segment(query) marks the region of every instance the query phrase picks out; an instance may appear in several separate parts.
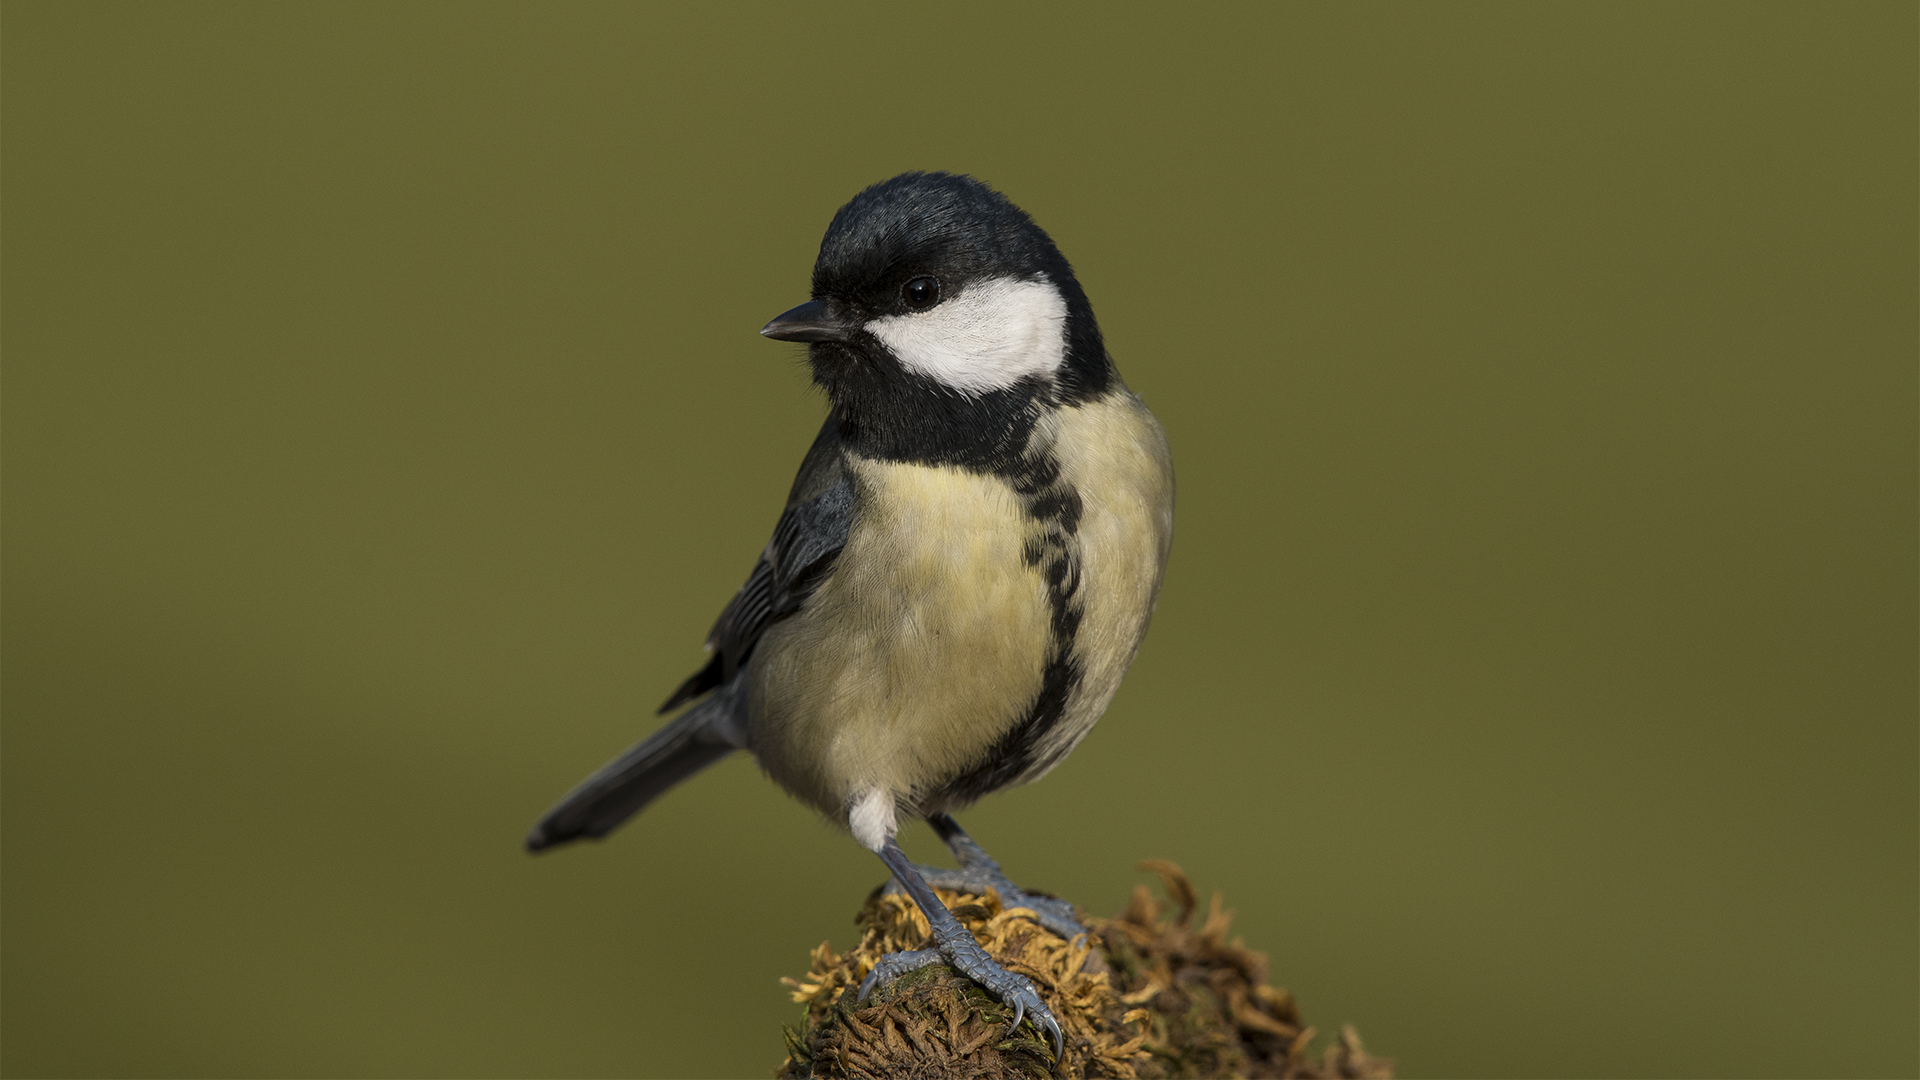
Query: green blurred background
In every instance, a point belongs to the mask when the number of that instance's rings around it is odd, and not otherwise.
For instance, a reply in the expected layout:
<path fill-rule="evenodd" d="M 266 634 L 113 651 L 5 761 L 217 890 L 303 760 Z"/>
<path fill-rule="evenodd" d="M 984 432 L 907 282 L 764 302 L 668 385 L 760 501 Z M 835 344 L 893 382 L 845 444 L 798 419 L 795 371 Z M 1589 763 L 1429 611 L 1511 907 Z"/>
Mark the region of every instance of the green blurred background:
<path fill-rule="evenodd" d="M 643 732 L 761 547 L 821 410 L 794 348 L 758 339 L 761 322 L 804 297 L 820 232 L 856 189 L 910 167 L 972 171 L 1034 213 L 1078 266 L 1122 369 L 1170 430 L 1181 482 L 1176 551 L 1152 634 L 1110 716 L 1065 768 L 964 818 L 1017 877 L 1104 912 L 1124 904 L 1139 857 L 1170 857 L 1226 900 L 1321 1031 L 1350 1020 L 1409 1076 L 1912 1076 L 1920 1011 L 1916 757 L 1916 11 L 1911 3 L 1169 7 L 88 4 L 8 2 L 4 10 L 4 1071 L 11 1076 L 765 1076 L 797 1011 L 778 984 L 824 938 L 844 947 L 879 865 L 735 759 L 676 792 L 607 843 L 529 859 L 519 838 L 554 797 Z"/>

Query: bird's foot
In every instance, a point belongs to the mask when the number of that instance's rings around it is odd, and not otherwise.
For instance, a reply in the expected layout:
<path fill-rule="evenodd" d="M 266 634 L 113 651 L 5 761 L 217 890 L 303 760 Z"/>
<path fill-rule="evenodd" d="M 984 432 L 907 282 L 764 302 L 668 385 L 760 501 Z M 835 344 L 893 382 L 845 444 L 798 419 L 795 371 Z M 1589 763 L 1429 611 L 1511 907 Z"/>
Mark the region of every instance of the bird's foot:
<path fill-rule="evenodd" d="M 914 867 L 932 887 L 984 896 L 990 889 L 998 892 L 1003 909 L 1026 908 L 1034 911 L 1041 925 L 1063 938 L 1070 940 L 1086 931 L 1077 919 L 1072 904 L 1064 900 L 1039 896 L 1024 891 L 1007 879 L 996 864 L 986 868 L 977 866 L 958 870 L 924 866 Z M 888 882 L 885 892 L 901 893 L 906 891 L 897 878 Z"/>
<path fill-rule="evenodd" d="M 878 986 L 889 983 L 907 973 L 934 963 L 945 962 L 1015 1011 L 1008 1031 L 1010 1035 L 1017 1031 L 1023 1018 L 1032 1023 L 1036 1031 L 1051 1039 L 1056 1062 L 1061 1057 L 1064 1041 L 1061 1026 L 1028 980 L 1008 971 L 997 963 L 962 926 L 955 923 L 933 929 L 934 946 L 926 949 L 892 953 L 883 956 L 862 982 L 856 999 L 863 1000 Z"/>

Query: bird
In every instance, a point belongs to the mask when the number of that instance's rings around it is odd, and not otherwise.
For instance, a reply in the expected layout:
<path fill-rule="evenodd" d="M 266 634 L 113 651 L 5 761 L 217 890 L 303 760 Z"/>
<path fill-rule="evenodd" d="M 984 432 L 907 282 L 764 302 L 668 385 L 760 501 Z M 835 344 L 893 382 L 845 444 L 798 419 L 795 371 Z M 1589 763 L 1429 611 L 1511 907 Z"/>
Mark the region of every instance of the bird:
<path fill-rule="evenodd" d="M 1006 907 L 1027 907 L 1063 937 L 1082 931 L 1069 903 L 1021 890 L 951 816 L 990 792 L 1039 779 L 1075 749 L 1107 708 L 1145 635 L 1169 558 L 1175 490 L 1168 440 L 1152 412 L 1120 379 L 1082 285 L 1050 236 L 1000 192 L 967 174 L 910 171 L 861 190 L 831 218 L 811 274 L 811 298 L 765 324 L 765 338 L 805 344 L 810 375 L 830 405 L 764 550 L 708 635 L 709 661 L 674 691 L 658 712 L 685 711 L 579 784 L 542 817 L 525 840 L 530 852 L 605 835 L 669 788 L 736 751 L 748 751 L 771 780 L 872 850 L 929 920 L 931 947 L 885 955 L 861 983 L 859 997 L 911 970 L 942 961 L 975 981 L 1046 1035 L 1060 1056 L 1062 1028 L 1028 981 L 995 963 L 942 903 L 933 888 L 997 889 Z M 925 819 L 960 863 L 959 871 L 914 865 L 895 841 L 901 821 Z"/>

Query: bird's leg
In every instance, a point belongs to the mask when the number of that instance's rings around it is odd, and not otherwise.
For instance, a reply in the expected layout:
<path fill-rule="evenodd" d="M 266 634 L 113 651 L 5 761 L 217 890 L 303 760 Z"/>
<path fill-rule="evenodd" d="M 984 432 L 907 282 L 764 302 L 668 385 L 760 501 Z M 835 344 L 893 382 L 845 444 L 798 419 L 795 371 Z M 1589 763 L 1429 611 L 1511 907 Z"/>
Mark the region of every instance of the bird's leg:
<path fill-rule="evenodd" d="M 947 963 L 1016 1011 L 1008 1034 L 1017 1031 L 1023 1015 L 1051 1039 L 1057 1062 L 1064 1046 L 1061 1027 L 1028 980 L 1007 971 L 995 962 L 941 901 L 890 836 L 877 853 L 929 921 L 933 947 L 884 955 L 860 985 L 858 999 L 863 1001 L 875 987 L 891 981 L 908 972 L 940 961 Z"/>
<path fill-rule="evenodd" d="M 960 826 L 950 815 L 939 813 L 928 816 L 927 821 L 948 846 L 961 868 L 957 871 L 934 867 L 914 866 L 925 881 L 934 887 L 983 895 L 989 887 L 998 892 L 1004 908 L 1027 908 L 1033 910 L 1044 927 L 1069 940 L 1084 931 L 1069 902 L 1032 895 L 1013 884 L 1004 874 L 1001 868 Z M 886 887 L 889 892 L 902 891 L 897 880 Z"/>

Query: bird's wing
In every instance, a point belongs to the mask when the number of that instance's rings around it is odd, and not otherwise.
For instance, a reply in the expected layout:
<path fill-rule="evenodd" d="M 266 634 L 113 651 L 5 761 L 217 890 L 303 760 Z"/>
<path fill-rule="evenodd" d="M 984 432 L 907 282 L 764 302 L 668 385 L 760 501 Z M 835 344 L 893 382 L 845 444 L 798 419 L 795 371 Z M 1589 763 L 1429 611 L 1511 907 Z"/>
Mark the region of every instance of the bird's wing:
<path fill-rule="evenodd" d="M 801 465 L 784 510 L 767 545 L 741 589 L 723 611 L 709 635 L 707 646 L 713 655 L 709 663 L 685 681 L 658 711 L 664 714 L 726 682 L 742 667 L 766 626 L 794 613 L 830 570 L 846 540 L 853 503 L 852 489 L 844 470 L 833 417 L 829 416 Z"/>

